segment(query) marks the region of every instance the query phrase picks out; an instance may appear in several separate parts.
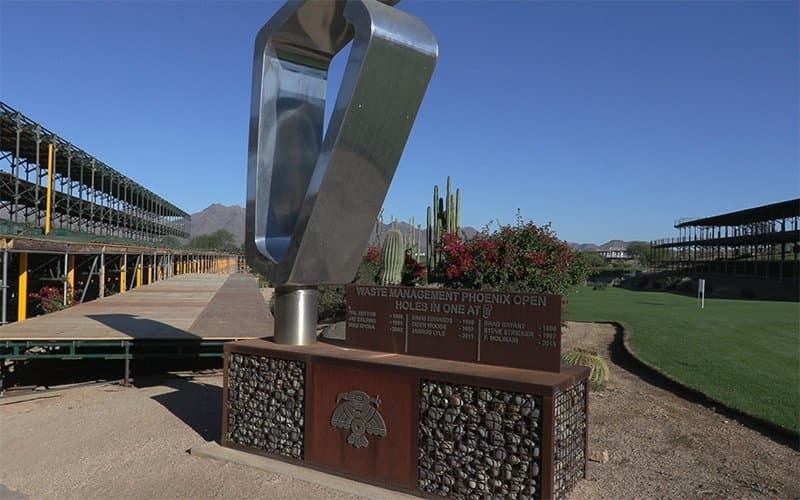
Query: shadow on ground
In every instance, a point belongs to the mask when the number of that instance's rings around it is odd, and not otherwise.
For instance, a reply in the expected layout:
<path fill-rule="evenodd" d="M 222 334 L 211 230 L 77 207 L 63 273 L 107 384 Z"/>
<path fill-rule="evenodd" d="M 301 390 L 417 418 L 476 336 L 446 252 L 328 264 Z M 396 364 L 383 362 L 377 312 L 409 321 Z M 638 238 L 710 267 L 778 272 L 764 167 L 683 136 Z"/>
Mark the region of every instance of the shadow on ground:
<path fill-rule="evenodd" d="M 220 442 L 221 433 L 222 405 L 222 387 L 203 382 L 202 377 L 184 376 L 169 376 L 165 377 L 145 377 L 135 380 L 135 387 L 164 386 L 174 389 L 173 391 L 151 397 L 163 406 L 192 429 L 206 441 L 213 441 Z"/>
<path fill-rule="evenodd" d="M 172 326 L 165 323 L 129 314 L 124 314 L 117 313 L 113 314 L 93 314 L 86 316 L 134 339 L 163 340 L 200 340 L 199 336 L 189 332 Z"/>

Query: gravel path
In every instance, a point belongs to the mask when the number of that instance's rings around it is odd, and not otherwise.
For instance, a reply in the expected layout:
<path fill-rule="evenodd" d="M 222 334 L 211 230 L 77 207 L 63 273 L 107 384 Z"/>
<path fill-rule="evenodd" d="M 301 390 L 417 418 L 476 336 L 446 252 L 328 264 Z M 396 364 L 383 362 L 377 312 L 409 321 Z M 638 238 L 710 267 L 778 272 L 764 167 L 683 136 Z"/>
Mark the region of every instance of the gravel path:
<path fill-rule="evenodd" d="M 645 383 L 621 350 L 621 333 L 611 324 L 569 323 L 562 338 L 562 348 L 582 347 L 599 353 L 610 363 L 610 383 L 604 391 L 589 394 L 589 454 L 602 461 L 602 451 L 607 450 L 609 459 L 606 463 L 590 461 L 587 480 L 580 482 L 571 495 L 572 499 L 598 498 L 800 498 L 800 453 L 705 407 L 682 398 L 667 390 Z"/>

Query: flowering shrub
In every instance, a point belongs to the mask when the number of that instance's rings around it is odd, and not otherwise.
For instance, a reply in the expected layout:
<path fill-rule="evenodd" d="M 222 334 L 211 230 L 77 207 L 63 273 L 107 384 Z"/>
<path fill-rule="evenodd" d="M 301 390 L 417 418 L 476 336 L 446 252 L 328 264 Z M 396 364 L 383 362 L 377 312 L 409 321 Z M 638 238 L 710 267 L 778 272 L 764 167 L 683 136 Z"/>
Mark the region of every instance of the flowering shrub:
<path fill-rule="evenodd" d="M 494 233 L 486 230 L 467 240 L 463 240 L 455 233 L 443 234 L 438 245 L 443 259 L 434 274 L 447 287 L 564 294 L 569 287 L 585 281 L 586 275 L 585 266 L 575 260 L 575 256 L 566 243 L 558 239 L 549 224 L 540 227 L 531 222 L 524 222 L 519 218 L 516 225 L 501 226 Z"/>
<path fill-rule="evenodd" d="M 378 264 L 379 257 L 380 253 L 380 248 L 376 245 L 372 245 L 368 247 L 368 248 L 363 260 L 373 264 Z"/>
<path fill-rule="evenodd" d="M 65 299 L 61 287 L 47 285 L 40 288 L 39 293 L 33 293 L 29 294 L 29 297 L 40 301 L 38 305 L 39 309 L 45 314 L 65 309 L 77 302 L 68 294 L 66 301 Z"/>
<path fill-rule="evenodd" d="M 427 276 L 427 273 L 425 264 L 416 260 L 413 256 L 411 250 L 406 250 L 404 264 L 402 272 L 402 279 L 401 283 L 406 286 L 415 286 L 424 284 Z"/>
<path fill-rule="evenodd" d="M 365 285 L 372 285 L 377 284 L 377 278 L 380 267 L 380 248 L 374 244 L 368 247 L 366 252 L 359 267 L 354 283 Z"/>

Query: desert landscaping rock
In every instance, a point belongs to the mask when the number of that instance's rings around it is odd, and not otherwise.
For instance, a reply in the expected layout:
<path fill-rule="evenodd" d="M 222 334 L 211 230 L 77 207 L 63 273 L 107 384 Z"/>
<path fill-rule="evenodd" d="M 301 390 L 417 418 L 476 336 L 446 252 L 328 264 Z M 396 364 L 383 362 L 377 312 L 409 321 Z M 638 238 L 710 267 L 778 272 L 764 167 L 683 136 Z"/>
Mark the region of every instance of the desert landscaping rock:
<path fill-rule="evenodd" d="M 539 412 L 542 402 L 540 397 L 498 390 L 424 380 L 420 390 L 419 443 L 419 487 L 424 492 L 457 498 L 494 497 L 532 499 L 540 487 L 538 446 L 541 442 Z"/>
<path fill-rule="evenodd" d="M 228 391 L 227 411 L 228 419 L 228 439 L 237 444 L 255 449 L 296 459 L 302 459 L 305 408 L 304 403 L 305 377 L 305 364 L 301 362 L 263 357 L 234 354 L 230 356 L 230 379 Z"/>

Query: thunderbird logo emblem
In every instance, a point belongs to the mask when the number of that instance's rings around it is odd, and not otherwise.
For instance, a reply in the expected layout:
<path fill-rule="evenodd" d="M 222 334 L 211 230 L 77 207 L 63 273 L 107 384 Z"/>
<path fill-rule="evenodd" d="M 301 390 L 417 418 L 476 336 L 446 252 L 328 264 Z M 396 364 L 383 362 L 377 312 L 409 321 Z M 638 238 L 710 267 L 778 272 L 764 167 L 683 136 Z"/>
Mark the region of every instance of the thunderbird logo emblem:
<path fill-rule="evenodd" d="M 345 393 L 337 394 L 337 406 L 331 419 L 331 426 L 351 431 L 346 441 L 356 448 L 368 447 L 369 442 L 366 437 L 367 433 L 377 436 L 387 436 L 386 424 L 377 409 L 381 402 L 378 397 L 371 398 L 366 392 L 356 390 Z"/>

